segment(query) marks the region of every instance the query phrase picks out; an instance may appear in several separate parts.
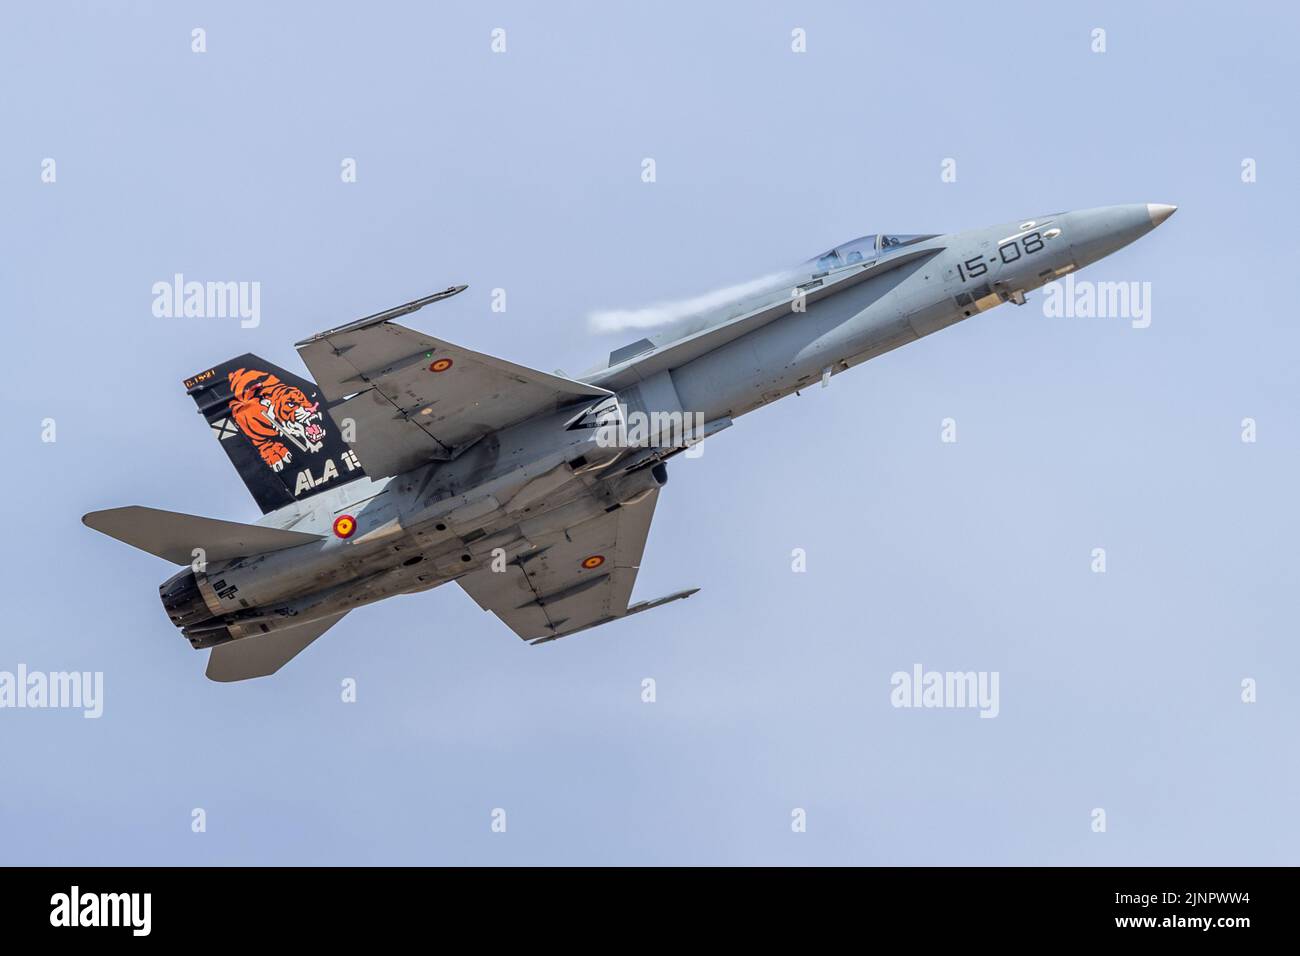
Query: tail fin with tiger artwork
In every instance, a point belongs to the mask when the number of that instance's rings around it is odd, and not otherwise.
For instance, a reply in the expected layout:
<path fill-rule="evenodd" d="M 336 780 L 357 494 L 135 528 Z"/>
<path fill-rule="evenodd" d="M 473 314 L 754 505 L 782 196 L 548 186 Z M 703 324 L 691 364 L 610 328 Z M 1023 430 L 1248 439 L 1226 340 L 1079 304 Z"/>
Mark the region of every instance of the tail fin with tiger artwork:
<path fill-rule="evenodd" d="M 189 377 L 184 384 L 264 514 L 364 476 L 364 470 L 325 407 L 317 386 L 252 354 L 246 354 Z"/>

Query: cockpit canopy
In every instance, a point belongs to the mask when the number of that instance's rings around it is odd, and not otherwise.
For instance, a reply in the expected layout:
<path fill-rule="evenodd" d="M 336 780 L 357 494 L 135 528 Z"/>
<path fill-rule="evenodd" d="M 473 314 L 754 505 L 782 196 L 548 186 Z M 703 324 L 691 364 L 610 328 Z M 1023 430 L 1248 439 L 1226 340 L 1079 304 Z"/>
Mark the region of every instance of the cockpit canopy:
<path fill-rule="evenodd" d="M 816 272 L 825 272 L 873 259 L 896 248 L 934 237 L 934 234 L 901 235 L 897 234 L 875 234 L 860 237 L 840 245 L 825 253 L 807 261 L 807 265 L 814 266 Z"/>

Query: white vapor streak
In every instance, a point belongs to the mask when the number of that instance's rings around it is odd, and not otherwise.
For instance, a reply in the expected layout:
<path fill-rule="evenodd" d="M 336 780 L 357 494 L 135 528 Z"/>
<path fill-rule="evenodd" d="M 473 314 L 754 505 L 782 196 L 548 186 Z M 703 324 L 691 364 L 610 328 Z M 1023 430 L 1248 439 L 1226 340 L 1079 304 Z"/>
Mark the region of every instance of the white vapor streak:
<path fill-rule="evenodd" d="M 644 308 L 628 310 L 603 310 L 590 313 L 588 317 L 589 328 L 592 332 L 603 333 L 666 326 L 687 318 L 720 309 L 739 299 L 776 288 L 786 274 L 777 272 L 750 281 L 714 290 L 688 299 L 658 303 Z"/>

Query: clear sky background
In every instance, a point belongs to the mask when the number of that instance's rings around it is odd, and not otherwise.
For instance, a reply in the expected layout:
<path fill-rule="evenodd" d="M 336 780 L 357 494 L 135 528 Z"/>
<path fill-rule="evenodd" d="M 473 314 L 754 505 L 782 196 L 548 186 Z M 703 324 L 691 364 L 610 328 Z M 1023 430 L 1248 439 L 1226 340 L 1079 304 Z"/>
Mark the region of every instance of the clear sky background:
<path fill-rule="evenodd" d="M 1 379 L 6 539 L 0 669 L 104 671 L 104 714 L 0 709 L 0 863 L 1296 864 L 1298 857 L 1296 500 L 1300 328 L 1291 286 L 1298 253 L 1297 12 L 1283 3 L 968 4 L 188 4 L 6 4 L 0 25 L 0 297 L 9 362 Z M 863 232 L 946 232 L 1067 209 L 1148 200 L 1180 205 L 1169 223 L 1079 277 L 1152 283 L 1151 324 L 1043 317 L 1040 294 L 948 329 L 739 421 L 694 461 L 674 460 L 642 566 L 638 599 L 700 585 L 693 599 L 540 648 L 528 647 L 453 585 L 358 610 L 273 679 L 216 685 L 156 601 L 170 565 L 83 528 L 84 511 L 133 503 L 250 522 L 259 512 L 181 387 L 183 377 L 249 350 L 297 372 L 295 339 L 461 281 L 471 289 L 410 323 L 451 341 L 541 369 L 579 371 L 640 334 L 593 336 L 587 314 L 699 293 L 801 260 Z M 890 707 L 890 674 L 914 665 L 1000 672 L 1000 715 Z M 153 318 L 151 285 L 180 272 L 190 279 L 261 282 L 262 322 Z M 357 159 L 358 182 L 339 181 L 343 158 Z M 207 29 L 207 53 L 191 53 L 192 28 Z M 508 53 L 490 52 L 492 28 L 505 28 Z M 507 833 L 490 832 L 492 808 L 507 810 Z M 1091 573 L 1093 548 L 1107 549 L 1107 573 Z M 790 52 L 793 28 L 807 30 L 807 53 Z M 1240 441 L 1244 417 L 1258 421 L 1258 442 Z M 1242 159 L 1257 160 L 1258 182 L 1241 182 Z M 340 702 L 343 679 L 357 680 L 357 703 Z M 640 181 L 644 157 L 657 160 L 657 183 Z M 192 809 L 207 811 L 207 833 L 191 833 Z M 807 810 L 807 833 L 791 832 L 792 809 Z M 40 182 L 45 157 L 57 160 L 57 183 Z M 807 573 L 791 572 L 792 549 L 806 549 Z M 946 417 L 957 420 L 958 442 L 939 441 Z M 943 159 L 957 160 L 957 182 L 940 182 Z M 489 310 L 496 287 L 507 289 L 507 313 Z M 57 442 L 41 442 L 42 419 L 57 420 Z M 1257 680 L 1258 703 L 1240 701 L 1245 678 Z M 1107 833 L 1092 832 L 1092 809 L 1107 811 Z M 640 700 L 645 677 L 657 681 L 657 703 Z M 1090 51 L 1095 27 L 1106 29 L 1107 52 Z"/>

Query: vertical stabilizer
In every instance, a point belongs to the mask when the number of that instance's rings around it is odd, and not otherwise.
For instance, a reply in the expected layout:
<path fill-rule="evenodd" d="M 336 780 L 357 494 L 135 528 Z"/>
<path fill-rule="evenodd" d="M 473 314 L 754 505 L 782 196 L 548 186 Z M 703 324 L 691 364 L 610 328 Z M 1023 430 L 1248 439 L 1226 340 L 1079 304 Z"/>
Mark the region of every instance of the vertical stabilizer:
<path fill-rule="evenodd" d="M 264 514 L 363 476 L 364 471 L 325 408 L 316 385 L 249 353 L 194 375 L 183 383 Z"/>

